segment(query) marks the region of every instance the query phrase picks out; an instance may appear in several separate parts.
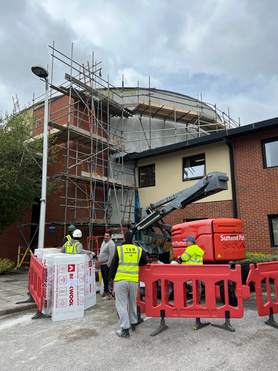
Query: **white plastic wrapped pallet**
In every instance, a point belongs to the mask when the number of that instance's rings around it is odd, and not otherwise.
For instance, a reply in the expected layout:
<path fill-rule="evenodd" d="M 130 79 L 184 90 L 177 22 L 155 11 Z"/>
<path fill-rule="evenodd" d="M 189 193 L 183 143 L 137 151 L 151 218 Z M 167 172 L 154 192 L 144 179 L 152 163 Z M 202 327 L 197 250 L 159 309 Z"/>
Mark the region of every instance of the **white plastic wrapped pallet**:
<path fill-rule="evenodd" d="M 96 304 L 96 289 L 95 270 L 95 266 L 89 256 L 84 254 L 85 274 L 85 291 L 84 306 L 84 310 L 88 309 Z"/>
<path fill-rule="evenodd" d="M 42 249 L 36 249 L 34 253 L 39 261 L 43 264 L 44 268 L 44 282 L 43 301 L 42 312 L 44 315 L 51 316 L 52 310 L 53 285 L 53 259 L 54 255 L 61 254 L 60 249 L 54 248 L 46 248 Z"/>
<path fill-rule="evenodd" d="M 60 254 L 53 257 L 53 275 L 54 279 L 53 286 L 53 295 L 52 318 L 53 321 L 58 321 L 77 318 L 82 318 L 84 315 L 84 293 L 85 289 L 84 285 L 85 277 L 85 273 L 84 256 L 77 254 Z"/>
<path fill-rule="evenodd" d="M 46 315 L 51 316 L 53 321 L 56 321 L 84 317 L 84 310 L 88 309 L 96 304 L 96 292 L 95 265 L 88 255 L 84 254 L 70 254 L 60 253 L 60 249 L 51 248 L 45 249 L 36 249 L 35 254 L 44 267 L 44 283 L 43 304 L 42 313 Z"/>

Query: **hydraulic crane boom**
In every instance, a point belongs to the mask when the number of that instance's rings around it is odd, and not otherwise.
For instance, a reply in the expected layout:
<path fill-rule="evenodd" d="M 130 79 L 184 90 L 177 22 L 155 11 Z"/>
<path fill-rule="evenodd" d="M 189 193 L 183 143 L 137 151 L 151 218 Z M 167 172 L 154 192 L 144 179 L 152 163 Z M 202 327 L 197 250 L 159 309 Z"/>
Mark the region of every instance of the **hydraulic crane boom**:
<path fill-rule="evenodd" d="M 165 225 L 163 222 L 163 218 L 173 211 L 179 209 L 183 208 L 195 201 L 202 199 L 211 195 L 228 189 L 228 180 L 227 174 L 220 172 L 212 172 L 202 178 L 194 185 L 174 194 L 149 206 L 142 210 L 142 220 L 136 225 L 131 227 L 132 231 L 135 233 L 142 230 L 144 234 L 169 241 L 171 241 L 171 226 Z M 160 229 L 161 233 L 156 233 L 156 228 Z M 163 208 L 157 209 L 164 205 L 166 205 Z"/>

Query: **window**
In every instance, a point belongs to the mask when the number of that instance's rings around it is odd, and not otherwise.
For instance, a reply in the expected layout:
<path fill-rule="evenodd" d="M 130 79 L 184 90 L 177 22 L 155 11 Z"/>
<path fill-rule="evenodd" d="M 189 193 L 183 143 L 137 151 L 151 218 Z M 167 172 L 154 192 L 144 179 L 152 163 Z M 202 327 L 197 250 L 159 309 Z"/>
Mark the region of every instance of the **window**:
<path fill-rule="evenodd" d="M 278 247 L 278 215 L 270 215 L 268 216 L 269 222 L 270 231 L 271 245 L 273 247 Z"/>
<path fill-rule="evenodd" d="M 266 140 L 262 142 L 263 148 L 263 156 L 264 168 L 278 167 L 278 138 L 273 139 L 273 138 L 270 140 Z"/>
<path fill-rule="evenodd" d="M 183 159 L 183 181 L 191 179 L 200 178 L 204 176 L 205 174 L 205 154 L 201 154 L 195 156 L 187 157 Z"/>
<path fill-rule="evenodd" d="M 155 165 L 153 164 L 151 165 L 146 166 L 142 167 L 139 167 L 139 187 L 146 187 L 155 186 Z"/>

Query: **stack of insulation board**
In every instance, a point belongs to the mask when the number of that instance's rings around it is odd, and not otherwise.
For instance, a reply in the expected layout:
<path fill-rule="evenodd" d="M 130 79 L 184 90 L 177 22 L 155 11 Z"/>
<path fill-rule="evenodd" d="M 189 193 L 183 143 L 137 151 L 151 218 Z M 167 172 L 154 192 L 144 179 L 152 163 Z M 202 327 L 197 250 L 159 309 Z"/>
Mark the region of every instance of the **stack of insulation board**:
<path fill-rule="evenodd" d="M 96 305 L 95 267 L 89 256 L 85 254 L 68 254 L 60 253 L 59 249 L 47 249 L 35 250 L 35 254 L 44 267 L 44 288 L 42 313 L 49 316 L 51 315 L 53 321 L 58 321 L 84 317 L 84 310 Z"/>
<path fill-rule="evenodd" d="M 53 268 L 54 260 L 53 262 L 54 255 L 61 254 L 60 249 L 54 248 L 45 248 L 43 249 L 36 249 L 35 254 L 38 260 L 44 267 L 44 279 L 43 300 L 42 313 L 47 316 L 51 316 L 52 312 L 53 289 Z"/>

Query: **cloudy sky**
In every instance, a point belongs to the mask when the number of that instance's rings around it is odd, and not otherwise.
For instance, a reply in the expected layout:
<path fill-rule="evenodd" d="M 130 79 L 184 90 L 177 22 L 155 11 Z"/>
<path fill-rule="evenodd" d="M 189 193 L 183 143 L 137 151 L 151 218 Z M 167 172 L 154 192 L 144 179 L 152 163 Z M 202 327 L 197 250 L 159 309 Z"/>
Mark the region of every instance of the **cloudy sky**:
<path fill-rule="evenodd" d="M 278 116 L 278 41 L 277 24 L 278 4 L 277 0 L 97 0 L 10 0 L 5 2 L 1 0 L 0 13 L 0 111 L 12 113 L 13 107 L 13 97 L 18 97 L 21 109 L 32 103 L 33 93 L 37 96 L 44 93 L 44 84 L 31 73 L 30 66 L 38 64 L 51 67 L 51 50 L 47 45 L 54 45 L 60 51 L 70 56 L 73 43 L 74 59 L 82 64 L 92 60 L 92 52 L 96 61 L 102 61 L 102 77 L 109 80 L 114 86 L 120 86 L 123 73 L 126 86 L 143 86 L 148 87 L 150 78 L 152 87 L 169 90 L 189 95 L 195 98 L 202 96 L 203 101 L 214 104 L 223 111 L 228 112 L 228 106 L 231 117 L 244 125 Z M 54 69 L 54 84 L 58 85 L 63 82 L 64 72 Z"/>

